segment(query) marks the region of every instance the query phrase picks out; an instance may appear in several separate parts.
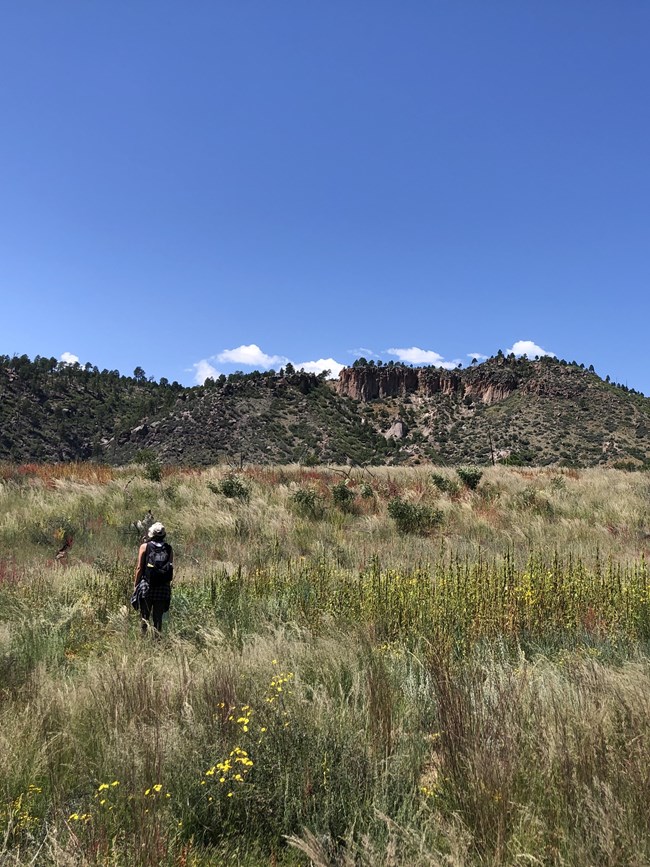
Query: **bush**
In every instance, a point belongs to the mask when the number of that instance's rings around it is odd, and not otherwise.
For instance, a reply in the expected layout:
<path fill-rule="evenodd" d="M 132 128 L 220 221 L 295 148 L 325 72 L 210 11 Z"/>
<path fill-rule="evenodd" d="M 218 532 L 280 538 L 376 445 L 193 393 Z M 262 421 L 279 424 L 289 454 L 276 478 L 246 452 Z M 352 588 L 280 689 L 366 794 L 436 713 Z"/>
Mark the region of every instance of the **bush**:
<path fill-rule="evenodd" d="M 295 512 L 300 515 L 314 519 L 318 519 L 322 517 L 324 511 L 322 501 L 320 497 L 314 489 L 310 488 L 298 488 L 292 495 L 291 502 Z"/>
<path fill-rule="evenodd" d="M 144 471 L 145 477 L 147 480 L 157 482 L 162 480 L 162 465 L 156 460 L 154 460 L 145 464 Z"/>
<path fill-rule="evenodd" d="M 440 525 L 443 520 L 443 513 L 425 504 L 416 504 L 407 502 L 396 497 L 388 503 L 388 513 L 395 522 L 398 530 L 401 534 L 417 533 L 424 534 Z"/>
<path fill-rule="evenodd" d="M 507 466 L 530 466 L 534 465 L 537 459 L 537 454 L 531 450 L 525 448 L 519 451 L 513 451 L 505 458 L 498 462 Z"/>
<path fill-rule="evenodd" d="M 209 483 L 208 487 L 215 493 L 218 493 L 228 498 L 235 498 L 248 501 L 250 497 L 250 488 L 240 479 L 233 475 L 228 475 L 216 485 Z"/>
<path fill-rule="evenodd" d="M 433 472 L 431 476 L 433 483 L 438 490 L 444 493 L 453 494 L 458 492 L 459 486 L 457 482 L 439 473 Z"/>
<path fill-rule="evenodd" d="M 135 462 L 141 465 L 143 468 L 145 478 L 150 481 L 160 481 L 162 477 L 162 467 L 153 450 L 146 448 L 138 451 L 135 456 Z"/>
<path fill-rule="evenodd" d="M 345 512 L 350 511 L 351 507 L 356 495 L 354 491 L 350 489 L 345 481 L 341 481 L 333 486 L 331 490 L 333 500 L 337 507 Z"/>
<path fill-rule="evenodd" d="M 484 472 L 475 466 L 465 466 L 457 468 L 456 472 L 463 483 L 469 490 L 474 490 L 478 487 Z"/>
<path fill-rule="evenodd" d="M 365 499 L 369 499 L 373 497 L 374 493 L 373 489 L 369 483 L 365 482 L 360 486 L 360 493 L 361 497 Z"/>

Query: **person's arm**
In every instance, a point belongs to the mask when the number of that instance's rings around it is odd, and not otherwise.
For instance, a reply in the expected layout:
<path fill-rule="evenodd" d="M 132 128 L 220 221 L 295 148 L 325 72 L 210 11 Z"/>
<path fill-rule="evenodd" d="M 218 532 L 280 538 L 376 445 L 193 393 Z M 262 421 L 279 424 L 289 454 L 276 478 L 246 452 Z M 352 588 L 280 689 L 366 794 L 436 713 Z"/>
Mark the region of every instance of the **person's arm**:
<path fill-rule="evenodd" d="M 143 543 L 139 548 L 138 557 L 136 565 L 135 575 L 134 582 L 134 586 L 138 584 L 144 570 L 145 564 L 145 556 L 147 547 L 147 543 Z"/>

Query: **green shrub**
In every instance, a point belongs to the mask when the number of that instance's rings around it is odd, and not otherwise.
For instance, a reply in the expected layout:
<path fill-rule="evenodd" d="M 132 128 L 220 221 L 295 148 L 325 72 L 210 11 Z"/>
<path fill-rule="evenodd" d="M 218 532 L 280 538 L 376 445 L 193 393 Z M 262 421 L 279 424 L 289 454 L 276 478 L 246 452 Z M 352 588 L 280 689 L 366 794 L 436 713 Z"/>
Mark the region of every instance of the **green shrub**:
<path fill-rule="evenodd" d="M 425 504 L 416 504 L 407 502 L 399 498 L 395 498 L 388 503 L 388 512 L 391 518 L 395 521 L 398 531 L 402 534 L 416 533 L 425 534 L 441 524 L 443 519 L 443 513 Z"/>
<path fill-rule="evenodd" d="M 527 466 L 534 465 L 537 459 L 536 453 L 530 449 L 523 448 L 518 451 L 513 451 L 505 458 L 498 462 L 507 466 Z"/>
<path fill-rule="evenodd" d="M 322 517 L 324 511 L 323 506 L 322 499 L 314 489 L 310 488 L 299 488 L 291 495 L 291 503 L 295 512 L 304 517 L 308 517 L 312 519 L 318 519 Z"/>
<path fill-rule="evenodd" d="M 331 490 L 333 500 L 337 507 L 344 511 L 350 511 L 351 507 L 356 495 L 354 491 L 350 489 L 345 481 L 341 481 L 333 486 Z"/>
<path fill-rule="evenodd" d="M 439 473 L 433 472 L 431 476 L 433 483 L 437 489 L 444 493 L 453 494 L 458 492 L 459 486 L 457 482 Z"/>
<path fill-rule="evenodd" d="M 162 466 L 158 460 L 153 450 L 148 448 L 137 451 L 135 458 L 135 462 L 141 465 L 143 468 L 145 478 L 150 481 L 160 481 L 162 477 Z"/>
<path fill-rule="evenodd" d="M 228 475 L 217 484 L 208 483 L 208 486 L 213 493 L 218 493 L 228 498 L 235 498 L 248 501 L 250 497 L 250 488 L 240 479 L 233 475 Z"/>
<path fill-rule="evenodd" d="M 369 483 L 363 483 L 360 488 L 360 493 L 361 497 L 365 499 L 369 499 L 373 497 L 374 493 L 373 489 Z"/>
<path fill-rule="evenodd" d="M 157 460 L 153 460 L 145 465 L 144 471 L 146 480 L 158 482 L 162 477 L 162 466 Z"/>
<path fill-rule="evenodd" d="M 474 490 L 478 487 L 484 472 L 475 466 L 464 466 L 462 467 L 458 467 L 456 471 L 463 484 L 470 490 Z"/>

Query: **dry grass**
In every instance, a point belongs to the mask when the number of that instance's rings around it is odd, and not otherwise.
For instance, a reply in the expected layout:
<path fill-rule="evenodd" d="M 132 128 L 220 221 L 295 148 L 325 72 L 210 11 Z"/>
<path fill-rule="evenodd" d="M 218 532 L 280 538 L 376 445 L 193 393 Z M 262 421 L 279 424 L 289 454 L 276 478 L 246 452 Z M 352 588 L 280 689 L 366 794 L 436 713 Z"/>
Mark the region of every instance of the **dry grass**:
<path fill-rule="evenodd" d="M 426 469 L 382 469 L 367 473 L 292 467 L 244 469 L 249 499 L 226 498 L 217 490 L 226 470 L 167 471 L 160 482 L 147 481 L 133 469 L 4 467 L 0 476 L 0 862 L 10 865 L 158 865 L 259 864 L 376 865 L 633 864 L 650 863 L 646 759 L 650 704 L 650 598 L 644 557 L 648 543 L 648 477 L 624 472 L 488 469 L 475 493 L 457 485 L 441 493 Z M 171 611 L 161 643 L 140 639 L 136 615 L 127 607 L 139 532 L 133 525 L 149 507 L 167 526 L 178 565 Z M 443 510 L 443 525 L 428 535 L 400 535 L 386 508 L 394 497 Z M 338 508 L 331 489 L 346 476 L 355 496 L 350 510 Z M 323 509 L 315 517 L 300 511 L 294 494 L 314 490 Z"/>

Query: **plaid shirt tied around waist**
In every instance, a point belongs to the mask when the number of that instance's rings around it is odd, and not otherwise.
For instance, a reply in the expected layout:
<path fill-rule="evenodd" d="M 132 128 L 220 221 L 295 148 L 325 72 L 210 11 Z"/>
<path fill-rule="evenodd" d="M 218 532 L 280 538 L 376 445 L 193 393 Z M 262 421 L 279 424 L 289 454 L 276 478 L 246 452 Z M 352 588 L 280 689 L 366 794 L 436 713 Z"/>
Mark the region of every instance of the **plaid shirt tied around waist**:
<path fill-rule="evenodd" d="M 155 602 L 162 602 L 164 605 L 164 611 L 168 611 L 171 599 L 171 582 L 155 584 L 151 583 L 143 576 L 139 581 L 134 590 L 131 601 L 134 608 L 140 608 L 143 602 L 148 608 Z"/>

